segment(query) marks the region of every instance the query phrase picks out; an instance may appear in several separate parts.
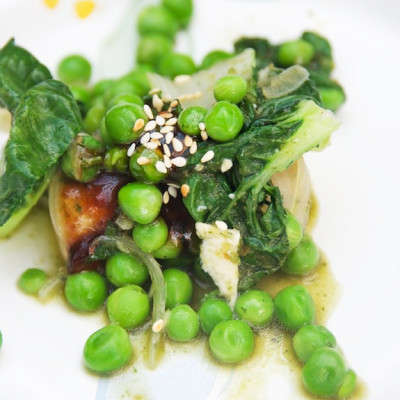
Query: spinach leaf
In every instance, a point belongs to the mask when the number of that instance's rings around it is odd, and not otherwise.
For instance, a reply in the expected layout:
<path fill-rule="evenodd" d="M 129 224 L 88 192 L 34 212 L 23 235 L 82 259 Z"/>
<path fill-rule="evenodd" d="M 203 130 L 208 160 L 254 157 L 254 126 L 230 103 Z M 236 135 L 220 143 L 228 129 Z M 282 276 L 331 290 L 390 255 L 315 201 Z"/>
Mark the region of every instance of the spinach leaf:
<path fill-rule="evenodd" d="M 13 113 L 16 109 L 22 96 L 26 90 L 44 80 L 52 78 L 49 70 L 43 65 L 32 55 L 24 49 L 14 44 L 14 40 L 12 38 L 0 51 L 0 106 L 7 108 Z"/>
<path fill-rule="evenodd" d="M 36 194 L 39 190 L 43 191 L 45 187 L 45 182 L 60 157 L 69 147 L 73 139 L 81 129 L 81 117 L 75 101 L 68 87 L 60 82 L 53 80 L 46 80 L 27 90 L 21 98 L 13 116 L 13 124 L 10 133 L 10 137 L 5 149 L 6 171 L 0 178 L 0 219 L 1 235 L 8 234 L 7 223 L 14 228 L 15 222 L 9 219 L 17 214 L 21 217 L 20 210 L 33 205 L 30 200 L 37 200 Z"/>

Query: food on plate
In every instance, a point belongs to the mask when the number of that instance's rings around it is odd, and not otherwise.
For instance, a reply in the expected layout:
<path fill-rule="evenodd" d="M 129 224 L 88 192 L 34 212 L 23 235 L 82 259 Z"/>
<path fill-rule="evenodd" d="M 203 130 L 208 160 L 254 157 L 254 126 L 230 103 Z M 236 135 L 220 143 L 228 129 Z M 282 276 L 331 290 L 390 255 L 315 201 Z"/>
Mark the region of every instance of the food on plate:
<path fill-rule="evenodd" d="M 278 271 L 291 275 L 306 276 L 320 267 L 320 251 L 307 230 L 312 200 L 310 179 L 302 155 L 309 151 L 323 149 L 340 123 L 333 113 L 345 100 L 344 90 L 331 77 L 333 62 L 329 41 L 315 33 L 305 32 L 300 39 L 275 45 L 261 38 L 242 38 L 235 43 L 235 52 L 215 50 L 207 54 L 199 68 L 190 56 L 172 51 L 174 38 L 179 29 L 187 25 L 192 13 L 192 3 L 188 0 L 166 0 L 142 10 L 138 18 L 138 30 L 141 37 L 137 50 L 138 66 L 121 78 L 89 84 L 92 66 L 82 55 L 70 55 L 60 62 L 58 70 L 59 82 L 34 56 L 11 40 L 0 51 L 0 104 L 14 114 L 10 136 L 4 152 L 5 168 L 0 178 L 0 237 L 8 237 L 42 196 L 48 194 L 49 210 L 66 267 L 60 275 L 50 277 L 40 270 L 28 270 L 20 278 L 19 285 L 25 293 L 40 295 L 54 278 L 63 282 L 65 299 L 74 309 L 81 312 L 106 311 L 109 323 L 89 337 L 84 347 L 84 357 L 87 368 L 100 374 L 115 372 L 130 362 L 133 352 L 129 336 L 146 329 L 150 332 L 149 367 L 156 367 L 156 354 L 166 337 L 175 342 L 188 342 L 201 335 L 207 338 L 211 352 L 220 363 L 243 363 L 253 354 L 256 335 L 270 324 L 277 324 L 293 338 L 294 353 L 304 365 L 302 378 L 305 388 L 316 396 L 349 397 L 356 387 L 356 375 L 346 364 L 331 332 L 317 324 L 314 300 L 304 285 L 294 285 L 283 288 L 273 299 L 267 291 L 254 288 L 259 281 Z M 200 286 L 204 294 L 199 303 L 193 302 L 193 294 Z"/>

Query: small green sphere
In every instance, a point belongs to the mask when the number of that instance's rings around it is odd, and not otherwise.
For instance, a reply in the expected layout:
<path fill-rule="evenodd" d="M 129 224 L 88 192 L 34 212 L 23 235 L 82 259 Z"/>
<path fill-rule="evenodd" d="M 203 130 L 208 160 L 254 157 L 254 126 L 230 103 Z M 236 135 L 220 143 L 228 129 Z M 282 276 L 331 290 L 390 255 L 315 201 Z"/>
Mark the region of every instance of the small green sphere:
<path fill-rule="evenodd" d="M 182 132 L 191 135 L 199 135 L 200 133 L 199 123 L 204 122 L 208 111 L 204 108 L 199 106 L 191 106 L 182 111 L 179 115 L 178 120 L 178 125 Z"/>
<path fill-rule="evenodd" d="M 202 65 L 201 64 L 202 69 L 206 69 L 219 62 L 230 58 L 233 56 L 232 54 L 222 50 L 215 50 L 210 52 L 203 58 Z"/>
<path fill-rule="evenodd" d="M 317 89 L 319 89 L 324 107 L 329 109 L 333 111 L 337 111 L 338 108 L 344 103 L 345 99 L 345 95 L 343 91 L 337 88 L 325 87 L 320 87 Z"/>
<path fill-rule="evenodd" d="M 289 244 L 289 250 L 292 250 L 299 245 L 300 242 L 303 237 L 303 230 L 302 226 L 300 222 L 292 213 L 288 212 L 287 213 L 286 233 L 288 238 Z"/>
<path fill-rule="evenodd" d="M 127 154 L 127 147 L 120 147 L 116 146 L 111 148 L 107 150 L 104 156 L 104 166 L 106 170 L 111 171 L 113 170 L 121 172 L 128 172 L 128 162 L 129 162 Z"/>
<path fill-rule="evenodd" d="M 160 34 L 173 39 L 179 29 L 178 22 L 173 13 L 170 12 L 168 8 L 161 6 L 156 5 L 152 5 L 147 7 L 141 11 L 138 18 L 137 27 L 140 35 L 144 35 L 151 34 L 155 33 Z"/>
<path fill-rule="evenodd" d="M 216 325 L 221 322 L 232 319 L 233 315 L 232 311 L 229 306 L 224 300 L 217 298 L 209 298 L 202 303 L 198 312 L 202 329 L 205 333 L 210 334 Z"/>
<path fill-rule="evenodd" d="M 92 68 L 90 62 L 84 57 L 80 55 L 70 55 L 61 60 L 58 66 L 57 71 L 58 76 L 60 80 L 69 85 L 72 84 L 85 84 L 89 82 L 91 76 Z"/>
<path fill-rule="evenodd" d="M 162 0 L 162 5 L 166 7 L 177 19 L 181 27 L 185 28 L 189 23 L 193 13 L 193 0 Z"/>
<path fill-rule="evenodd" d="M 105 274 L 108 280 L 114 285 L 118 287 L 129 285 L 141 285 L 148 279 L 149 273 L 146 266 L 137 258 L 124 253 L 116 253 L 106 260 Z"/>
<path fill-rule="evenodd" d="M 337 395 L 339 399 L 341 399 L 349 397 L 354 391 L 356 387 L 357 383 L 357 376 L 355 372 L 353 370 L 349 369 L 346 373 L 342 384 L 340 387 Z"/>
<path fill-rule="evenodd" d="M 141 224 L 148 224 L 154 221 L 159 214 L 162 204 L 162 195 L 159 189 L 153 185 L 144 183 L 134 182 L 126 185 L 121 188 L 118 194 L 118 202 L 123 212 L 134 221 Z"/>
<path fill-rule="evenodd" d="M 106 110 L 104 106 L 105 105 L 99 104 L 98 105 L 94 105 L 88 109 L 88 110 L 84 119 L 83 123 L 83 127 L 86 133 L 91 133 L 95 132 L 100 129 L 101 122 L 105 114 Z"/>
<path fill-rule="evenodd" d="M 160 217 L 151 223 L 146 225 L 138 224 L 134 226 L 132 234 L 135 242 L 141 250 L 147 253 L 151 253 L 161 248 L 166 242 L 168 238 L 168 227 L 164 219 Z"/>
<path fill-rule="evenodd" d="M 182 342 L 189 341 L 195 338 L 199 331 L 199 318 L 195 311 L 188 305 L 184 304 L 180 304 L 173 308 L 169 317 L 166 328 L 167 330 L 167 335 L 172 339 L 176 341 Z"/>
<path fill-rule="evenodd" d="M 150 303 L 147 294 L 140 286 L 134 285 L 130 285 L 128 286 L 120 287 L 110 295 L 107 301 L 107 311 L 110 321 L 117 323 L 122 327 L 126 329 L 132 329 L 137 327 L 147 320 L 150 310 Z"/>
<path fill-rule="evenodd" d="M 167 54 L 172 52 L 173 48 L 173 41 L 164 35 L 152 33 L 141 37 L 138 43 L 137 50 L 137 61 L 142 64 L 148 64 L 153 66 L 157 66 L 159 61 L 163 55 Z"/>
<path fill-rule="evenodd" d="M 234 309 L 239 317 L 255 327 L 263 327 L 270 323 L 274 314 L 274 307 L 272 298 L 267 292 L 259 290 L 248 290 L 239 296 L 235 304 Z"/>
<path fill-rule="evenodd" d="M 179 256 L 182 251 L 182 246 L 181 242 L 179 242 L 175 241 L 170 238 L 168 238 L 167 242 L 159 249 L 153 252 L 152 251 L 153 258 L 154 257 L 161 260 L 168 260 L 175 259 Z"/>
<path fill-rule="evenodd" d="M 130 157 L 129 164 L 129 170 L 133 178 L 139 181 L 149 183 L 158 183 L 166 177 L 167 173 L 159 171 L 156 167 L 157 162 L 163 161 L 163 155 L 160 149 L 149 149 L 143 146 L 141 146 L 135 150 L 134 154 Z M 150 161 L 146 164 L 142 165 L 138 163 L 139 157 L 145 157 Z"/>
<path fill-rule="evenodd" d="M 247 92 L 247 83 L 241 76 L 229 75 L 219 79 L 214 87 L 214 96 L 217 101 L 221 101 L 225 100 L 235 104 L 239 103 L 245 96 Z"/>
<path fill-rule="evenodd" d="M 213 106 L 207 113 L 205 120 L 206 129 L 209 137 L 219 142 L 226 142 L 234 139 L 239 133 L 243 125 L 244 121 L 243 113 L 241 111 L 236 105 L 226 101 L 220 101 Z"/>
<path fill-rule="evenodd" d="M 254 350 L 254 336 L 252 331 L 248 324 L 241 320 L 229 320 L 218 323 L 213 330 L 209 338 L 209 344 L 212 352 L 216 359 L 224 363 L 239 363 L 249 358 Z"/>
<path fill-rule="evenodd" d="M 83 354 L 85 363 L 88 368 L 96 373 L 103 374 L 117 370 L 125 365 L 131 359 L 133 352 L 129 337 L 125 330 L 120 326 L 112 324 L 104 327 L 93 333 L 87 340 L 84 347 Z"/>
<path fill-rule="evenodd" d="M 344 380 L 346 373 L 346 368 L 342 357 L 336 349 L 322 347 L 314 351 L 304 366 L 302 376 L 304 385 L 309 392 L 314 395 L 324 397 L 333 396 L 337 394 Z"/>
<path fill-rule="evenodd" d="M 18 286 L 23 292 L 27 294 L 36 295 L 45 283 L 47 279 L 47 275 L 43 270 L 35 268 L 31 268 L 24 271 L 21 275 L 18 280 Z"/>
<path fill-rule="evenodd" d="M 192 58 L 186 54 L 172 53 L 166 53 L 160 60 L 158 66 L 158 71 L 160 75 L 166 76 L 170 78 L 174 78 L 179 75 L 190 75 L 196 72 L 196 66 Z"/>
<path fill-rule="evenodd" d="M 142 107 L 143 107 L 144 103 L 141 97 L 138 95 L 134 93 L 122 93 L 117 95 L 112 99 L 110 101 L 108 104 L 108 108 L 111 108 L 115 106 L 126 104 L 136 104 Z"/>
<path fill-rule="evenodd" d="M 106 282 L 103 276 L 96 272 L 92 271 L 85 271 L 75 274 L 71 274 L 67 277 L 64 290 L 65 296 L 68 302 L 77 310 L 87 312 L 94 311 L 102 306 L 107 297 L 107 289 Z"/>
<path fill-rule="evenodd" d="M 312 44 L 302 39 L 298 39 L 298 40 L 286 42 L 282 44 L 279 48 L 277 56 L 279 64 L 286 67 L 296 64 L 308 65 L 312 59 L 314 55 L 314 48 Z"/>
<path fill-rule="evenodd" d="M 173 268 L 170 268 L 163 271 L 163 275 L 165 280 L 166 286 L 166 308 L 171 309 L 180 304 L 187 304 L 191 299 L 193 292 L 193 284 L 188 274 L 184 271 Z"/>

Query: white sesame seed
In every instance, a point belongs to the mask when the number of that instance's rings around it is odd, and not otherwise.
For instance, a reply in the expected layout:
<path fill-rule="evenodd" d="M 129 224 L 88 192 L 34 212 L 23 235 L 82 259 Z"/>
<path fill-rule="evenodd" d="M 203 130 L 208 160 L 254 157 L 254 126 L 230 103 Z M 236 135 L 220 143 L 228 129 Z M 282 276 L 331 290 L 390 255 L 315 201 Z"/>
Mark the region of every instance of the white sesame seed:
<path fill-rule="evenodd" d="M 116 219 L 115 223 L 123 230 L 128 230 L 133 228 L 134 224 L 134 222 L 123 214 L 122 214 Z"/>
<path fill-rule="evenodd" d="M 152 111 L 149 105 L 145 104 L 143 107 L 145 113 L 150 120 L 153 120 L 154 118 L 153 112 Z"/>
<path fill-rule="evenodd" d="M 169 195 L 168 191 L 165 191 L 163 194 L 163 203 L 166 204 L 169 202 Z"/>
<path fill-rule="evenodd" d="M 177 139 L 178 138 L 173 138 L 172 141 L 172 145 L 175 151 L 180 152 L 183 150 L 183 146 L 182 142 Z"/>
<path fill-rule="evenodd" d="M 127 156 L 130 157 L 132 156 L 135 151 L 136 147 L 136 144 L 134 143 L 132 143 L 128 149 L 127 152 Z"/>
<path fill-rule="evenodd" d="M 171 95 L 167 94 L 163 94 L 162 96 L 162 100 L 166 103 L 171 101 L 172 98 Z"/>
<path fill-rule="evenodd" d="M 190 147 L 193 143 L 193 141 L 192 137 L 191 137 L 188 135 L 186 135 L 184 141 L 184 143 L 186 147 Z"/>
<path fill-rule="evenodd" d="M 169 194 L 173 197 L 176 198 L 178 194 L 177 191 L 177 189 L 175 187 L 169 186 L 168 189 Z"/>
<path fill-rule="evenodd" d="M 202 131 L 203 131 L 207 128 L 206 127 L 204 122 L 200 122 L 198 125 L 199 129 Z"/>
<path fill-rule="evenodd" d="M 184 198 L 189 194 L 190 190 L 190 186 L 186 184 L 183 184 L 181 187 L 181 193 Z"/>
<path fill-rule="evenodd" d="M 140 143 L 143 144 L 147 143 L 150 139 L 150 134 L 151 133 L 147 132 L 140 138 Z"/>
<path fill-rule="evenodd" d="M 162 126 L 165 124 L 165 120 L 162 116 L 158 115 L 157 115 L 155 120 L 157 125 Z"/>
<path fill-rule="evenodd" d="M 171 163 L 176 166 L 179 167 L 183 167 L 185 166 L 187 162 L 185 158 L 183 157 L 178 157 L 171 159 Z"/>
<path fill-rule="evenodd" d="M 200 164 L 196 164 L 195 167 L 195 171 L 201 172 L 204 168 L 204 165 Z"/>
<path fill-rule="evenodd" d="M 150 163 L 152 161 L 146 157 L 139 157 L 137 160 L 137 164 L 142 165 L 146 165 Z"/>
<path fill-rule="evenodd" d="M 226 231 L 228 228 L 227 224 L 223 221 L 218 220 L 214 222 L 216 223 L 215 224 L 218 229 L 222 231 Z"/>
<path fill-rule="evenodd" d="M 155 165 L 156 169 L 161 173 L 167 174 L 165 173 L 167 173 L 167 169 L 163 161 L 157 161 Z"/>
<path fill-rule="evenodd" d="M 157 142 L 153 141 L 145 143 L 142 145 L 149 149 L 153 150 L 157 149 L 158 145 L 159 146 Z"/>
<path fill-rule="evenodd" d="M 177 107 L 179 103 L 178 102 L 177 100 L 173 100 L 170 104 L 170 107 L 173 108 Z"/>
<path fill-rule="evenodd" d="M 145 123 L 143 119 L 140 118 L 136 120 L 133 127 L 133 130 L 136 132 L 143 128 L 143 127 Z"/>
<path fill-rule="evenodd" d="M 162 90 L 159 88 L 154 88 L 149 91 L 149 95 L 153 95 L 158 93 Z"/>
<path fill-rule="evenodd" d="M 190 154 L 195 154 L 197 150 L 197 143 L 195 140 L 191 146 L 190 147 L 190 151 L 189 149 Z"/>
<path fill-rule="evenodd" d="M 163 144 L 163 146 L 164 154 L 168 156 L 169 157 L 171 156 L 171 152 L 168 145 L 167 144 Z"/>
<path fill-rule="evenodd" d="M 155 132 L 157 131 L 153 132 L 150 135 L 151 138 L 154 139 L 162 139 L 164 136 L 159 132 Z"/>
<path fill-rule="evenodd" d="M 178 84 L 179 85 L 183 84 L 191 80 L 191 76 L 189 75 L 177 75 L 174 79 L 174 83 Z"/>
<path fill-rule="evenodd" d="M 153 107 L 159 112 L 161 111 L 164 104 L 163 102 L 157 94 L 154 94 L 152 100 Z"/>
<path fill-rule="evenodd" d="M 208 139 L 208 135 L 206 131 L 204 130 L 203 129 L 200 133 L 202 139 L 205 141 Z"/>
<path fill-rule="evenodd" d="M 215 155 L 214 151 L 210 150 L 206 152 L 201 159 L 201 162 L 204 163 L 209 161 L 213 159 Z"/>
<path fill-rule="evenodd" d="M 168 155 L 164 155 L 163 157 L 164 163 L 167 168 L 172 168 L 172 164 L 169 156 Z"/>
<path fill-rule="evenodd" d="M 168 119 L 165 124 L 165 125 L 170 126 L 174 126 L 177 122 L 177 118 L 173 117 L 173 118 Z M 170 114 L 171 116 L 173 115 L 171 114 Z"/>
<path fill-rule="evenodd" d="M 230 169 L 232 168 L 233 164 L 232 160 L 224 158 L 222 163 L 221 166 L 221 172 L 224 173 Z"/>
<path fill-rule="evenodd" d="M 174 127 L 172 126 L 164 126 L 160 129 L 160 133 L 165 134 L 166 134 L 173 131 L 174 129 Z"/>
<path fill-rule="evenodd" d="M 180 185 L 173 183 L 168 183 L 166 184 L 170 187 L 175 187 L 173 188 L 179 189 L 180 187 Z"/>
<path fill-rule="evenodd" d="M 235 197 L 235 193 L 231 193 L 227 196 L 231 199 L 234 199 Z"/>
<path fill-rule="evenodd" d="M 152 331 L 155 333 L 159 333 L 164 327 L 164 320 L 160 319 L 155 322 L 154 323 L 152 326 Z"/>
<path fill-rule="evenodd" d="M 170 144 L 171 142 L 174 137 L 174 133 L 171 131 L 172 132 L 168 132 L 165 136 L 165 140 L 166 144 Z"/>
<path fill-rule="evenodd" d="M 156 121 L 152 120 L 150 120 L 145 126 L 144 130 L 147 131 L 153 131 L 156 127 L 157 126 Z"/>
<path fill-rule="evenodd" d="M 163 117 L 164 119 L 168 119 L 174 116 L 173 115 L 173 114 L 169 112 L 165 111 L 162 111 L 159 115 Z"/>
<path fill-rule="evenodd" d="M 184 94 L 179 96 L 178 98 L 181 102 L 183 101 L 194 100 L 199 99 L 202 95 L 203 93 L 200 91 L 196 91 L 196 92 Z"/>

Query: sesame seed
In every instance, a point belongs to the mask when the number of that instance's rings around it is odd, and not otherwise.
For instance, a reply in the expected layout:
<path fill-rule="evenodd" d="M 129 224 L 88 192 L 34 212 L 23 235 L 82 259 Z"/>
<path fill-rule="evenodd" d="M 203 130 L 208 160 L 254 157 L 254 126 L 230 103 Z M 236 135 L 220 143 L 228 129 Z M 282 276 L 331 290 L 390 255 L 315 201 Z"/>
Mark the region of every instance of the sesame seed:
<path fill-rule="evenodd" d="M 233 164 L 232 160 L 224 158 L 222 163 L 221 166 L 221 172 L 224 173 L 230 169 L 232 168 Z"/>
<path fill-rule="evenodd" d="M 214 151 L 210 150 L 206 152 L 201 159 L 201 162 L 204 163 L 209 161 L 213 159 L 215 155 Z"/>
<path fill-rule="evenodd" d="M 164 320 L 160 319 L 155 322 L 154 323 L 152 326 L 152 330 L 154 333 L 158 333 L 163 329 L 164 325 Z"/>
<path fill-rule="evenodd" d="M 170 104 L 170 107 L 173 108 L 177 107 L 179 103 L 178 102 L 177 100 L 173 100 Z"/>
<path fill-rule="evenodd" d="M 177 196 L 177 189 L 175 187 L 169 186 L 168 189 L 169 194 L 173 197 L 176 198 Z"/>
<path fill-rule="evenodd" d="M 231 193 L 227 196 L 231 199 L 234 199 L 235 197 L 235 193 Z"/>
<path fill-rule="evenodd" d="M 167 94 L 163 94 L 162 97 L 163 102 L 170 102 L 172 98 L 171 95 Z"/>
<path fill-rule="evenodd" d="M 188 193 L 189 195 L 190 190 L 190 186 L 186 184 L 183 184 L 181 187 L 181 193 L 183 197 L 187 197 Z"/>
<path fill-rule="evenodd" d="M 178 157 L 171 159 L 171 163 L 176 166 L 179 167 L 183 167 L 185 166 L 187 162 L 185 158 L 183 157 Z"/>
<path fill-rule="evenodd" d="M 153 141 L 145 143 L 142 145 L 149 149 L 153 150 L 157 149 L 158 145 L 159 146 L 157 142 Z"/>
<path fill-rule="evenodd" d="M 140 118 L 136 120 L 134 124 L 133 130 L 136 132 L 143 128 L 144 124 L 145 123 L 143 119 Z"/>
<path fill-rule="evenodd" d="M 153 131 L 156 127 L 157 126 L 156 121 L 152 120 L 148 122 L 145 126 L 144 130 L 147 131 Z"/>
<path fill-rule="evenodd" d="M 174 78 L 174 82 L 179 85 L 183 84 L 191 80 L 191 79 L 190 75 L 178 75 Z"/>
<path fill-rule="evenodd" d="M 164 104 L 163 102 L 157 94 L 154 94 L 152 100 L 153 107 L 159 112 L 162 110 Z"/>
<path fill-rule="evenodd" d="M 132 156 L 135 151 L 136 147 L 136 144 L 134 143 L 132 143 L 128 149 L 127 152 L 127 156 L 130 157 Z"/>
<path fill-rule="evenodd" d="M 192 137 L 191 137 L 187 135 L 186 134 L 184 141 L 184 143 L 186 147 L 190 147 L 193 143 L 193 141 Z"/>
<path fill-rule="evenodd" d="M 172 168 L 172 164 L 169 156 L 168 155 L 164 155 L 163 157 L 164 163 L 167 168 Z"/>
<path fill-rule="evenodd" d="M 137 160 L 137 164 L 142 165 L 146 165 L 150 163 L 152 161 L 146 157 L 139 157 Z"/>
<path fill-rule="evenodd" d="M 166 204 L 169 202 L 169 197 L 170 199 L 168 191 L 165 191 L 163 194 L 163 203 Z"/>
<path fill-rule="evenodd" d="M 196 164 L 195 167 L 195 171 L 200 172 L 203 170 L 204 170 L 204 165 L 200 164 Z"/>
<path fill-rule="evenodd" d="M 164 154 L 168 156 L 169 157 L 171 156 L 171 152 L 168 145 L 167 144 L 163 144 L 163 146 Z"/>
<path fill-rule="evenodd" d="M 165 120 L 162 116 L 158 115 L 157 115 L 155 120 L 157 125 L 162 126 L 165 124 Z"/>
<path fill-rule="evenodd" d="M 149 95 L 153 95 L 158 93 L 162 90 L 159 88 L 154 88 L 149 91 Z"/>
<path fill-rule="evenodd" d="M 166 144 L 170 144 L 171 142 L 174 137 L 174 133 L 171 131 L 172 132 L 168 132 L 165 136 L 165 140 Z"/>
<path fill-rule="evenodd" d="M 151 138 L 154 139 L 162 139 L 164 136 L 159 132 L 155 132 L 157 131 L 153 132 L 150 135 Z"/>
<path fill-rule="evenodd" d="M 174 129 L 174 127 L 172 126 L 164 126 L 160 129 L 160 133 L 165 134 L 173 131 Z"/>
<path fill-rule="evenodd" d="M 205 141 L 208 139 L 208 135 L 206 131 L 204 130 L 202 130 L 200 134 L 202 139 Z"/>
<path fill-rule="evenodd" d="M 177 189 L 181 188 L 180 187 L 180 185 L 173 183 L 167 183 L 168 186 L 173 187 Z"/>
<path fill-rule="evenodd" d="M 196 92 L 184 94 L 178 97 L 179 100 L 182 101 L 194 100 L 198 99 L 202 96 L 202 92 L 200 91 L 196 91 Z"/>
<path fill-rule="evenodd" d="M 228 228 L 227 224 L 223 221 L 221 221 L 217 220 L 216 222 L 215 220 L 215 224 L 219 230 L 224 231 L 226 231 Z"/>
<path fill-rule="evenodd" d="M 155 165 L 156 169 L 161 173 L 167 174 L 165 173 L 167 173 L 167 169 L 163 161 L 157 161 Z"/>
<path fill-rule="evenodd" d="M 159 115 L 163 117 L 165 119 L 167 119 L 173 117 L 173 114 L 169 112 L 165 111 L 162 111 Z"/>
<path fill-rule="evenodd" d="M 150 139 L 150 134 L 151 133 L 147 132 L 140 138 L 140 143 L 142 144 L 147 143 Z"/>
<path fill-rule="evenodd" d="M 172 141 L 172 145 L 175 151 L 180 152 L 183 150 L 183 146 L 182 142 L 177 139 L 178 138 L 173 138 Z"/>
<path fill-rule="evenodd" d="M 128 230 L 133 228 L 134 224 L 134 222 L 123 214 L 122 214 L 116 219 L 115 223 L 123 230 Z"/>
<path fill-rule="evenodd" d="M 154 119 L 154 116 L 152 111 L 149 105 L 145 104 L 143 107 L 145 113 L 150 120 Z"/>
<path fill-rule="evenodd" d="M 199 129 L 202 131 L 203 131 L 207 128 L 206 127 L 204 122 L 200 122 L 198 125 Z"/>
<path fill-rule="evenodd" d="M 170 126 L 174 126 L 177 122 L 177 118 L 173 117 L 173 118 L 168 119 L 165 124 L 165 125 Z M 171 116 L 173 115 L 171 114 L 170 114 Z"/>
<path fill-rule="evenodd" d="M 197 150 L 197 143 L 195 140 L 191 146 L 190 147 L 190 151 L 189 149 L 190 154 L 195 154 Z"/>

